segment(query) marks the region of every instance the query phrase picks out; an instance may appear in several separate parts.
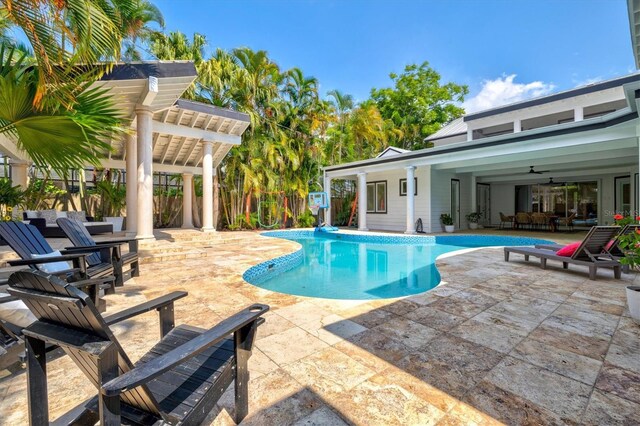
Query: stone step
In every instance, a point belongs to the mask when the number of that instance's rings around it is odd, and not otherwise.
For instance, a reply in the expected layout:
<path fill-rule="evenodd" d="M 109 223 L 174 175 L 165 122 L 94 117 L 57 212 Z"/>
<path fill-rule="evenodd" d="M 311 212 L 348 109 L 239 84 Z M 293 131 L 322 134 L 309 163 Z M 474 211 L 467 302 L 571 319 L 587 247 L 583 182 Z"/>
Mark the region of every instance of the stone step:
<path fill-rule="evenodd" d="M 167 253 L 157 253 L 146 255 L 140 255 L 140 264 L 147 264 L 161 262 L 168 262 L 189 259 L 201 258 L 207 256 L 207 252 L 203 250 L 192 250 L 188 251 L 184 251 Z"/>

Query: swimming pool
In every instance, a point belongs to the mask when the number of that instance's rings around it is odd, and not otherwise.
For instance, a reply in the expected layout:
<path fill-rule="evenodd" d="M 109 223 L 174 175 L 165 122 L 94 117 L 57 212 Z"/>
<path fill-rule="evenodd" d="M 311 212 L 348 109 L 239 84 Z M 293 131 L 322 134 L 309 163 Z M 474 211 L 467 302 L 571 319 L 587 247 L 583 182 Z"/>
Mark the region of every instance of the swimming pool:
<path fill-rule="evenodd" d="M 342 233 L 319 233 L 305 229 L 304 231 L 273 231 L 262 233 L 261 236 L 281 238 L 298 242 L 302 247 L 296 252 L 267 261 L 248 269 L 243 276 L 246 281 L 261 288 L 282 293 L 319 298 L 364 300 L 400 297 L 424 292 L 437 286 L 441 280 L 434 260 L 442 254 L 467 248 L 543 244 L 549 241 L 522 237 L 464 235 L 444 236 L 406 236 Z M 496 258 L 497 263 L 502 258 Z"/>

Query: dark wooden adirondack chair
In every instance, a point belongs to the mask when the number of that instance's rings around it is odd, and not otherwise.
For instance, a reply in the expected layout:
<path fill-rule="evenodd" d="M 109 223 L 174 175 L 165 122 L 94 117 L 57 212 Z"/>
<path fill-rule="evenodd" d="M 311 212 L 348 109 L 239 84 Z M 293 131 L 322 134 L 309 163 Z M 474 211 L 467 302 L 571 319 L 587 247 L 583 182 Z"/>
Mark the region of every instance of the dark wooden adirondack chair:
<path fill-rule="evenodd" d="M 10 277 L 8 292 L 25 302 L 39 320 L 23 330 L 27 352 L 29 416 L 31 426 L 48 424 L 48 409 L 46 371 L 45 342 L 60 346 L 99 390 L 98 395 L 81 408 L 76 416 L 64 417 L 74 424 L 93 424 L 98 421 L 103 425 L 138 424 L 159 424 L 192 425 L 201 423 L 230 384 L 235 380 L 235 420 L 239 423 L 248 413 L 248 361 L 258 325 L 264 321 L 261 317 L 270 307 L 255 303 L 207 330 L 183 325 L 174 328 L 174 300 L 187 296 L 187 292 L 175 292 L 105 318 L 98 313 L 90 298 L 76 288 L 55 277 L 36 271 L 18 271 Z M 151 310 L 159 310 L 161 340 L 135 364 L 132 363 L 108 326 Z"/>
<path fill-rule="evenodd" d="M 112 249 L 111 259 L 116 279 L 116 286 L 122 286 L 128 278 L 139 276 L 138 242 L 135 238 L 131 239 L 111 239 L 107 241 L 96 242 L 81 221 L 67 218 L 59 218 L 56 222 L 74 246 L 66 249 L 71 251 L 76 250 L 95 249 L 95 247 L 108 247 Z M 103 262 L 98 253 L 94 253 L 87 256 L 87 261 L 96 263 Z M 121 245 L 126 243 L 129 245 L 129 252 L 122 254 Z"/>
<path fill-rule="evenodd" d="M 106 305 L 103 300 L 99 299 L 99 290 L 104 289 L 107 294 L 115 293 L 115 284 L 114 269 L 111 263 L 110 247 L 97 247 L 92 250 L 76 251 L 61 250 L 61 256 L 34 259 L 32 254 L 47 254 L 55 252 L 36 227 L 17 221 L 11 222 L 0 222 L 0 235 L 7 243 L 22 259 L 7 262 L 12 266 L 28 266 L 35 270 L 39 270 L 38 265 L 51 262 L 66 261 L 72 262 L 73 268 L 55 274 L 89 293 L 94 301 L 101 311 L 105 310 Z M 100 257 L 89 259 L 88 254 L 99 253 Z"/>

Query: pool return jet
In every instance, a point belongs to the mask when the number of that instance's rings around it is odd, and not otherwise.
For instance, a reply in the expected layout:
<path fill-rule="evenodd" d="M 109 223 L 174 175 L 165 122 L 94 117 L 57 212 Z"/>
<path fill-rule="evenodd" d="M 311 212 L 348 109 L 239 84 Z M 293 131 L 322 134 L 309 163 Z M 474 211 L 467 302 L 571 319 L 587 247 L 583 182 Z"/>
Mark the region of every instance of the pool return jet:
<path fill-rule="evenodd" d="M 331 226 L 324 223 L 320 221 L 320 211 L 329 208 L 328 201 L 328 196 L 326 192 L 311 192 L 308 197 L 309 203 L 309 207 L 312 213 L 316 218 L 316 225 L 315 232 L 338 232 L 339 230 L 337 227 Z M 323 219 L 324 217 L 324 211 L 323 213 Z"/>

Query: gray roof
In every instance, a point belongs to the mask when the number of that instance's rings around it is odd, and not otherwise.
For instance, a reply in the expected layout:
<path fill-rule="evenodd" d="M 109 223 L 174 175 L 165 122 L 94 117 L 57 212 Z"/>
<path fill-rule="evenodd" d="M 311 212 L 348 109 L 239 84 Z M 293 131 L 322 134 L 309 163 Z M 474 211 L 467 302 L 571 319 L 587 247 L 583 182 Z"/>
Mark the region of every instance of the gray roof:
<path fill-rule="evenodd" d="M 465 115 L 463 120 L 466 122 L 473 120 L 504 113 L 544 104 L 604 90 L 620 86 L 626 84 L 640 81 L 640 73 L 636 73 L 625 76 L 586 85 L 549 95 L 539 97 L 502 106 Z"/>
<path fill-rule="evenodd" d="M 452 136 L 463 134 L 466 134 L 467 130 L 467 125 L 465 122 L 463 116 L 450 122 L 441 128 L 441 129 L 425 138 L 425 141 L 428 141 L 446 138 Z"/>

